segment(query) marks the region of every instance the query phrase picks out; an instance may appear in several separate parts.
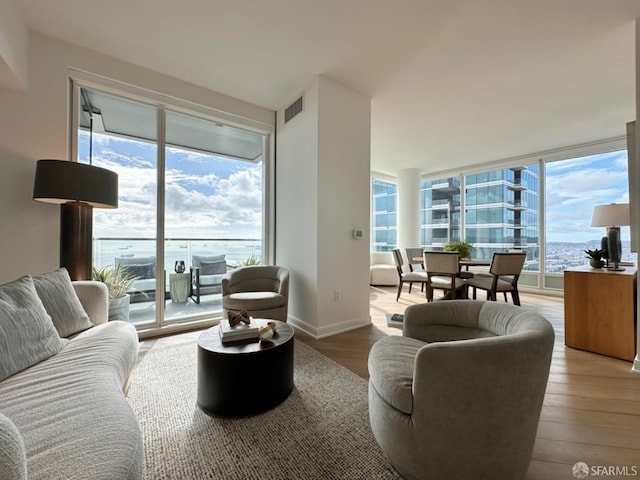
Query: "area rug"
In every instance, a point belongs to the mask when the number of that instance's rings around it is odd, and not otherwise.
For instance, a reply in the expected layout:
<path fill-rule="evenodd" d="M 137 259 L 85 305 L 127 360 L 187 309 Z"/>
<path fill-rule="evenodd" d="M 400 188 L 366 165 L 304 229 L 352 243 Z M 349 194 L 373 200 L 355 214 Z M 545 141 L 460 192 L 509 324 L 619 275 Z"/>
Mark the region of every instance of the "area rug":
<path fill-rule="evenodd" d="M 246 418 L 226 418 L 207 416 L 197 406 L 197 346 L 193 343 L 155 347 L 143 355 L 133 372 L 129 400 L 139 420 L 145 451 L 144 479 L 224 479 L 235 480 L 262 479 L 321 480 L 332 479 L 401 479 L 385 459 L 370 430 L 368 415 L 367 381 L 296 340 L 295 346 L 294 389 L 290 397 L 277 407 L 263 414 Z"/>

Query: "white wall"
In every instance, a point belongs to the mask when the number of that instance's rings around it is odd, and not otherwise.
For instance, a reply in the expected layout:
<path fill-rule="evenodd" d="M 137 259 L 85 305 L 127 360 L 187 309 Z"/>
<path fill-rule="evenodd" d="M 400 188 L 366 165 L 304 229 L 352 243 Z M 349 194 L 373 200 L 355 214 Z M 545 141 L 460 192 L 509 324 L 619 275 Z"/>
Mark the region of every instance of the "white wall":
<path fill-rule="evenodd" d="M 280 113 L 278 127 L 276 188 L 276 262 L 288 267 L 292 273 L 290 300 L 290 321 L 317 338 L 369 324 L 369 272 L 370 139 L 370 99 L 336 82 L 319 76 L 304 91 L 304 111 L 284 126 Z M 364 237 L 358 241 L 351 234 L 354 229 L 362 230 Z"/>
<path fill-rule="evenodd" d="M 25 91 L 28 83 L 28 40 L 29 36 L 27 28 L 22 19 L 21 15 L 10 0 L 0 0 L 0 87 L 4 87 L 20 91 Z"/>
<path fill-rule="evenodd" d="M 315 331 L 317 327 L 318 296 L 317 289 L 318 263 L 318 82 L 316 81 L 306 87 L 304 95 L 304 110 L 284 126 L 282 111 L 278 115 L 278 121 L 276 147 L 276 206 L 275 262 L 290 269 L 289 315 L 299 323 L 304 321 L 307 330 Z"/>
<path fill-rule="evenodd" d="M 0 87 L 0 210 L 2 266 L 0 270 L 0 282 L 11 280 L 26 273 L 37 273 L 57 268 L 59 264 L 59 207 L 32 201 L 33 178 L 36 160 L 42 158 L 67 159 L 69 90 L 68 71 L 70 67 L 227 112 L 269 125 L 274 123 L 272 111 L 126 63 L 42 36 L 31 36 L 29 40 L 29 89 L 24 93 Z"/>

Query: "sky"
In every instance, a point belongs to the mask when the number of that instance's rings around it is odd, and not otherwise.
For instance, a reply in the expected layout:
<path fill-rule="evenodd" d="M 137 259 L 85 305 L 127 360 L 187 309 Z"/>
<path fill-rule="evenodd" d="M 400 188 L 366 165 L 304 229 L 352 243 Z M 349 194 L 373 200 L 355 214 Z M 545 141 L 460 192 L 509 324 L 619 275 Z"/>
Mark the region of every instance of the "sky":
<path fill-rule="evenodd" d="M 545 172 L 546 186 L 545 194 L 546 216 L 545 222 L 547 242 L 582 242 L 599 239 L 605 235 L 605 229 L 601 227 L 590 227 L 593 209 L 595 205 L 614 203 L 629 203 L 628 190 L 627 161 L 626 151 L 584 157 L 576 159 L 547 163 Z M 629 227 L 621 227 L 622 240 L 629 240 Z"/>
<path fill-rule="evenodd" d="M 263 164 L 232 160 L 168 147 L 166 155 L 165 192 L 165 238 L 189 238 L 260 239 L 262 234 L 262 178 Z M 94 210 L 94 236 L 101 238 L 115 237 L 156 238 L 156 208 L 157 176 L 156 145 L 94 133 L 93 140 L 92 164 L 117 172 L 119 179 L 119 207 L 113 210 L 101 209 Z M 89 135 L 81 131 L 79 138 L 79 161 L 89 161 Z"/>

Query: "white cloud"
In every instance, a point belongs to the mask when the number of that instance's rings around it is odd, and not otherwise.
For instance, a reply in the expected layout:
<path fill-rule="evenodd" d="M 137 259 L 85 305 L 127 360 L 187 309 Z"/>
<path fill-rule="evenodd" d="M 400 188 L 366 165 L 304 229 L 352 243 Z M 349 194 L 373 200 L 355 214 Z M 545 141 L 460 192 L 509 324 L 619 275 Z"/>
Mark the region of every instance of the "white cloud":
<path fill-rule="evenodd" d="M 183 170 L 173 169 L 167 171 L 165 178 L 165 236 L 172 238 L 196 237 L 201 238 L 228 237 L 240 234 L 244 237 L 257 237 L 261 236 L 262 212 L 262 171 L 260 165 L 250 165 L 222 178 L 213 172 L 203 175 L 195 175 Z M 99 237 L 156 237 L 156 168 L 150 168 L 149 162 L 143 159 L 131 159 L 125 155 L 101 151 L 100 165 L 115 171 L 119 174 L 120 205 L 117 210 L 99 212 L 94 223 L 95 234 Z"/>

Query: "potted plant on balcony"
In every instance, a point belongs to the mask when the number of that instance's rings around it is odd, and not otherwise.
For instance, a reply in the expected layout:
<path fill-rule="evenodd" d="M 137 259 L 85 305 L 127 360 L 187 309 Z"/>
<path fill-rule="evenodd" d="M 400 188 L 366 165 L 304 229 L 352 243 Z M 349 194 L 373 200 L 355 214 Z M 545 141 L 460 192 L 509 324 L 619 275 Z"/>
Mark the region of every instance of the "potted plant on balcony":
<path fill-rule="evenodd" d="M 127 292 L 138 277 L 126 273 L 120 264 L 115 267 L 108 266 L 101 269 L 93 268 L 92 273 L 93 279 L 104 283 L 107 287 L 109 294 L 109 321 L 118 320 L 129 321 L 129 314 L 130 296 Z"/>
<path fill-rule="evenodd" d="M 594 268 L 602 268 L 605 263 L 602 259 L 603 258 L 604 250 L 598 249 L 597 248 L 592 250 L 585 250 L 586 256 L 585 258 L 590 258 L 590 266 Z"/>
<path fill-rule="evenodd" d="M 471 243 L 464 241 L 452 241 L 447 243 L 443 246 L 444 251 L 453 251 L 458 252 L 461 259 L 466 258 L 470 258 L 471 252 L 473 247 Z"/>

